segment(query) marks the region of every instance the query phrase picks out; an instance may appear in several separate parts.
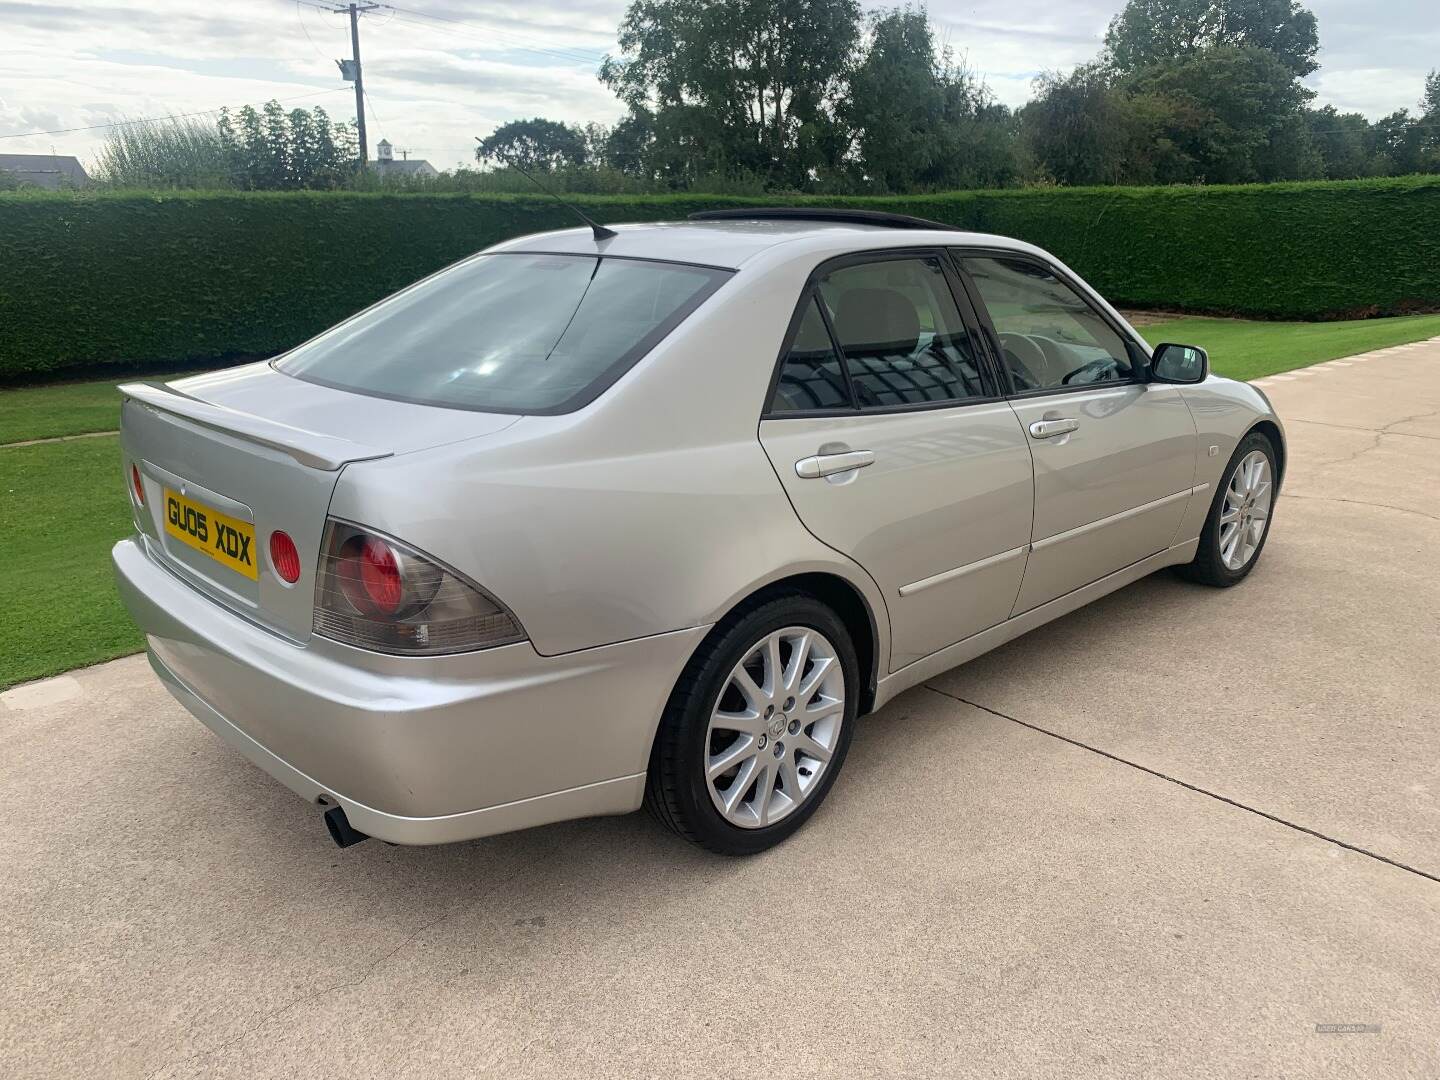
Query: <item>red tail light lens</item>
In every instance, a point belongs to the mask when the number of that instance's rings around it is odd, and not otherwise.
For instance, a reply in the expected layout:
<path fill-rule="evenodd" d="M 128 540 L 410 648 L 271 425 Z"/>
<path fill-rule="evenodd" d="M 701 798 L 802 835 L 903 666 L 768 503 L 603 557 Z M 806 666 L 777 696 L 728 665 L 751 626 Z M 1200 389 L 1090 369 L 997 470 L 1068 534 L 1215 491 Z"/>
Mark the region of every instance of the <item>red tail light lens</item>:
<path fill-rule="evenodd" d="M 132 463 L 130 471 L 130 476 L 134 495 L 138 505 L 143 507 L 145 503 L 144 491 L 141 477 L 136 464 Z"/>
<path fill-rule="evenodd" d="M 358 578 L 366 599 L 378 613 L 392 615 L 399 610 L 404 594 L 404 587 L 394 549 L 384 541 L 374 537 L 366 537 L 363 542 L 358 553 Z"/>
<path fill-rule="evenodd" d="M 342 541 L 334 552 L 330 568 L 344 598 L 355 613 L 372 618 L 394 618 L 405 608 L 414 609 L 434 596 L 436 583 L 417 565 L 408 576 L 402 573 L 402 561 L 409 562 L 386 540 L 356 530 Z"/>
<path fill-rule="evenodd" d="M 285 582 L 293 584 L 298 580 L 301 570 L 299 554 L 293 539 L 283 531 L 276 531 L 271 534 L 269 544 L 271 562 L 276 572 Z"/>
<path fill-rule="evenodd" d="M 314 630 L 317 634 L 360 647 L 395 654 L 430 655 L 468 651 L 521 641 L 526 637 L 516 618 L 487 591 L 404 544 L 345 523 L 332 521 L 327 527 L 317 574 Z"/>

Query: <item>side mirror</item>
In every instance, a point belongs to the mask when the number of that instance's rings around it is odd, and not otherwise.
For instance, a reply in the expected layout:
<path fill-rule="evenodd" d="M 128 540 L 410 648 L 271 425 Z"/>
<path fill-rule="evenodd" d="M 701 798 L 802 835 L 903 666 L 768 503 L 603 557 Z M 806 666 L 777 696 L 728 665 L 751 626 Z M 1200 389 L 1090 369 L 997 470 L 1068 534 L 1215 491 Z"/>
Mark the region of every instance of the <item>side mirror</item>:
<path fill-rule="evenodd" d="M 1162 343 L 1155 348 L 1150 358 L 1150 369 L 1152 380 L 1165 383 L 1192 384 L 1202 382 L 1207 376 L 1209 371 L 1207 351 L 1198 347 L 1172 343 Z"/>

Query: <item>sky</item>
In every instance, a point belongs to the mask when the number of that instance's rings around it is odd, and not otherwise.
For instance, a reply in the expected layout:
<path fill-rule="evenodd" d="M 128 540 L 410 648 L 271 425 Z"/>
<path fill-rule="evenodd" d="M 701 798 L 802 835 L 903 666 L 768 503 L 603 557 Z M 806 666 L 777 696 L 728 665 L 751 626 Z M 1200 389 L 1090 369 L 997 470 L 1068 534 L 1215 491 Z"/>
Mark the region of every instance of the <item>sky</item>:
<path fill-rule="evenodd" d="M 334 59 L 349 56 L 348 18 L 321 10 L 319 0 L 0 0 L 0 153 L 74 153 L 88 168 L 105 134 L 104 130 L 22 135 L 280 99 L 288 108 L 321 105 L 337 120 L 354 118 L 354 87 L 341 81 Z M 612 49 L 626 0 L 403 0 L 368 13 L 360 22 L 371 149 L 381 139 L 442 169 L 473 161 L 474 138 L 513 118 L 540 116 L 572 123 L 615 121 L 623 110 L 594 74 L 601 58 Z M 1309 0 L 1321 30 L 1320 70 L 1306 80 L 1323 104 L 1376 117 L 1418 103 L 1427 69 L 1440 65 L 1440 0 Z M 929 11 L 940 36 L 1010 106 L 1029 99 L 1035 75 L 1093 59 L 1108 21 L 1124 0 L 930 0 Z"/>

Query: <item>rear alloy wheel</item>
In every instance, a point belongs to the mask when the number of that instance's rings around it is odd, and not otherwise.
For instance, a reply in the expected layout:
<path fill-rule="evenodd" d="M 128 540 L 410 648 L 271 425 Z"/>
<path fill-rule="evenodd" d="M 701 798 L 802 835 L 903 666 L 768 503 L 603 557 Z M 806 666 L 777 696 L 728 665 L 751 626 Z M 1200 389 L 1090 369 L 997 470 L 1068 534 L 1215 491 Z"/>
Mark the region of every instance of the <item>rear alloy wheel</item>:
<path fill-rule="evenodd" d="M 732 670 L 710 716 L 705 780 L 714 806 L 729 823 L 750 830 L 775 824 L 800 807 L 817 788 L 836 750 L 845 715 L 845 681 L 834 646 L 818 629 L 792 626 L 767 634 Z"/>
<path fill-rule="evenodd" d="M 1219 587 L 1227 587 L 1238 583 L 1254 568 L 1268 535 L 1275 496 L 1275 458 L 1273 445 L 1265 435 L 1254 431 L 1240 442 L 1229 463 L 1223 485 L 1214 498 L 1194 560 L 1180 571 L 1192 580 Z"/>
<path fill-rule="evenodd" d="M 855 717 L 856 659 L 849 635 L 834 612 L 806 595 L 786 595 L 762 604 L 719 627 L 688 666 L 667 707 L 653 752 L 646 801 L 653 813 L 678 833 L 720 854 L 749 854 L 771 847 L 798 829 L 823 799 L 843 763 Z"/>

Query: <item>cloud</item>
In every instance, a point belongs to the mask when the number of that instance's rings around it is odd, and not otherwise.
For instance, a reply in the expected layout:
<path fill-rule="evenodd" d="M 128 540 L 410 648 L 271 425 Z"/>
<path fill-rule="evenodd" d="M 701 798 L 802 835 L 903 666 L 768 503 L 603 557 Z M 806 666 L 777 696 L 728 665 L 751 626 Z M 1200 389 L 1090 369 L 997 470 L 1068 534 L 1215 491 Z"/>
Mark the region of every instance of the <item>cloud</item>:
<path fill-rule="evenodd" d="M 348 20 L 283 0 L 90 0 L 0 0 L 0 134 L 61 128 L 326 93 L 290 104 L 322 104 L 336 120 L 350 117 L 353 99 L 337 76 L 334 59 L 349 54 Z M 470 159 L 473 137 L 516 117 L 541 115 L 573 123 L 618 120 L 621 105 L 593 76 L 601 54 L 613 48 L 626 0 L 406 0 L 362 20 L 362 47 L 372 112 L 369 131 L 445 164 Z M 1440 25 L 1432 0 L 1306 0 L 1319 18 L 1323 67 L 1309 81 L 1321 102 L 1377 117 L 1418 100 L 1425 71 L 1440 58 Z M 1094 58 L 1121 0 L 930 0 L 940 37 L 1011 106 L 1028 100 L 1038 71 L 1069 68 Z M 103 131 L 0 140 L 5 152 L 75 153 L 88 161 L 103 139 Z M 866 0 L 870 10 L 893 6 L 894 0 Z"/>
<path fill-rule="evenodd" d="M 19 24 L 42 29 L 66 29 L 84 26 L 89 21 L 89 12 L 80 7 L 45 3 L 22 3 L 0 0 L 0 22 L 11 26 Z"/>

